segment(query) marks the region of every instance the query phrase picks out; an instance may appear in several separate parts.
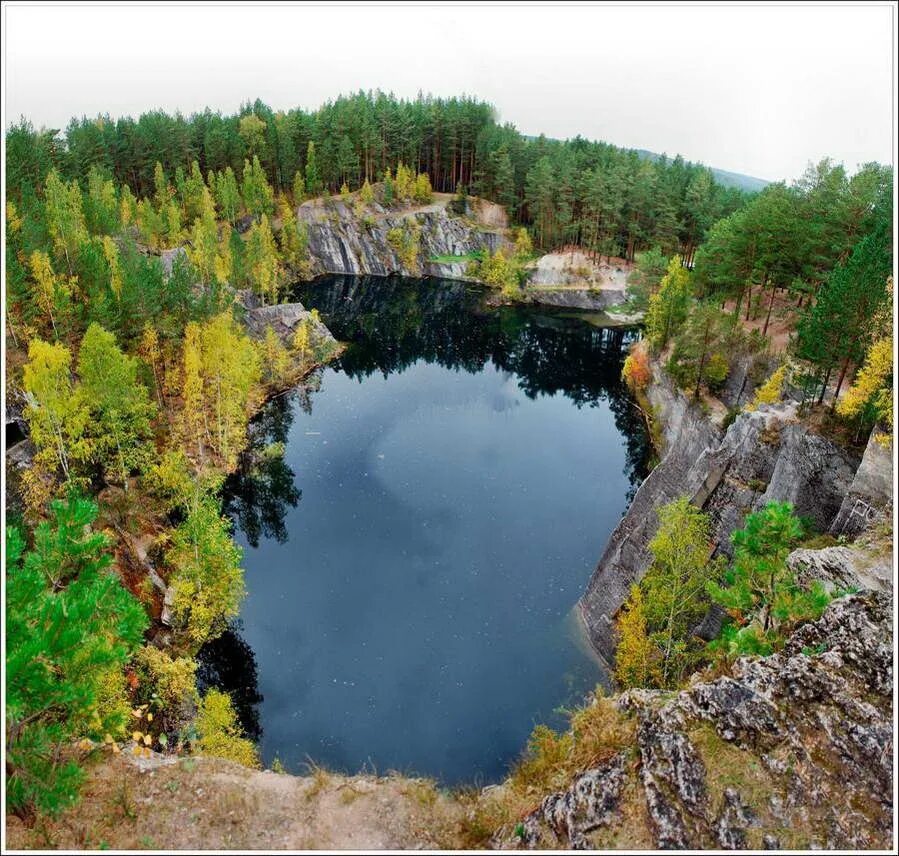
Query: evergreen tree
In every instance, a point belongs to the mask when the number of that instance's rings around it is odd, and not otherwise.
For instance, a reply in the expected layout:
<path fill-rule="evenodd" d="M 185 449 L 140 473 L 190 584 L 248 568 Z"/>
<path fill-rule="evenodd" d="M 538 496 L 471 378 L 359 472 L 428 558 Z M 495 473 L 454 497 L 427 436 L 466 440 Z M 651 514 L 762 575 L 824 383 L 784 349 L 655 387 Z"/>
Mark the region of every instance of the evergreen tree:
<path fill-rule="evenodd" d="M 143 608 L 111 571 L 107 537 L 90 529 L 97 515 L 97 505 L 77 497 L 51 503 L 51 520 L 42 522 L 34 532 L 34 549 L 26 553 L 24 537 L 16 526 L 6 528 L 6 795 L 8 808 L 21 816 L 31 817 L 36 809 L 54 814 L 74 803 L 84 774 L 79 762 L 83 753 L 72 744 L 79 738 L 90 737 L 103 741 L 121 737 L 127 724 L 122 668 L 141 640 L 147 621 Z M 119 686 L 118 698 L 110 697 L 109 686 Z"/>

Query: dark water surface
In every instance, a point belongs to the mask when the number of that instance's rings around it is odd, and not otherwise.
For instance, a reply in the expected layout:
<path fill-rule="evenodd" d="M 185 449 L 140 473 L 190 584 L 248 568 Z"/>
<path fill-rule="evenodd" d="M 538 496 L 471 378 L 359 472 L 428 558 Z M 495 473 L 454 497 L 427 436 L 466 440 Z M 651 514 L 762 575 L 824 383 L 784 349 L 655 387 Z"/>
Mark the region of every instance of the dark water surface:
<path fill-rule="evenodd" d="M 259 740 L 266 764 L 277 756 L 289 770 L 300 771 L 308 759 L 338 770 L 394 769 L 437 777 L 445 784 L 497 781 L 517 757 L 535 723 L 564 724 L 557 708 L 577 703 L 603 676 L 580 642 L 571 612 L 643 469 L 646 445 L 642 424 L 618 377 L 630 332 L 593 327 L 581 320 L 533 310 L 482 308 L 483 292 L 453 281 L 330 277 L 301 288 L 296 297 L 318 310 L 337 337 L 352 344 L 338 362 L 322 371 L 318 391 L 295 393 L 271 401 L 253 427 L 256 458 L 227 485 L 227 504 L 245 553 L 247 595 L 237 630 L 203 656 L 205 679 L 236 691 L 244 722 Z M 284 458 L 262 451 L 276 441 L 284 444 Z"/>

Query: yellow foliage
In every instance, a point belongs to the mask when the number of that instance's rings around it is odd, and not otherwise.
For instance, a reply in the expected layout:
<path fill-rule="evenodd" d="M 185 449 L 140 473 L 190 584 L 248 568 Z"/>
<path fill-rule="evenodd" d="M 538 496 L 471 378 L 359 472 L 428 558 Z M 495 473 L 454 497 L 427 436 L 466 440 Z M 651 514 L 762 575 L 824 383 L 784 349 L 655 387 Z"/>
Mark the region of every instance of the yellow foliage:
<path fill-rule="evenodd" d="M 96 709 L 85 725 L 85 733 L 96 739 L 100 739 L 106 732 L 118 736 L 125 734 L 125 727 L 129 720 L 130 707 L 126 691 L 125 676 L 118 665 L 102 669 L 96 677 L 95 689 Z"/>
<path fill-rule="evenodd" d="M 533 251 L 533 245 L 530 235 L 525 227 L 521 227 L 517 230 L 515 245 L 515 255 L 519 257 L 528 257 Z"/>
<path fill-rule="evenodd" d="M 165 451 L 147 471 L 143 479 L 146 489 L 163 502 L 166 512 L 179 507 L 185 507 L 196 491 L 196 486 L 191 473 L 190 464 L 184 452 L 180 449 L 174 450 L 170 449 Z"/>
<path fill-rule="evenodd" d="M 615 655 L 615 679 L 624 688 L 657 686 L 660 680 L 659 659 L 658 650 L 648 635 L 646 616 L 644 610 L 643 595 L 639 586 L 633 585 L 628 602 L 616 621 L 619 639 Z"/>
<path fill-rule="evenodd" d="M 749 412 L 756 410 L 761 404 L 772 404 L 776 403 L 780 400 L 782 389 L 786 377 L 787 365 L 780 365 L 771 375 L 766 382 L 759 387 L 753 401 L 745 407 L 746 411 Z"/>
<path fill-rule="evenodd" d="M 257 750 L 253 742 L 242 736 L 235 711 L 228 695 L 217 690 L 210 689 L 200 703 L 196 723 L 198 738 L 195 748 L 199 754 L 226 759 L 256 769 L 261 767 Z"/>
<path fill-rule="evenodd" d="M 164 708 L 173 712 L 185 710 L 198 701 L 195 678 L 197 662 L 189 657 L 172 657 L 166 652 L 152 645 L 144 645 L 135 656 L 135 662 L 149 684 L 159 697 Z M 147 713 L 148 721 L 152 722 L 153 713 Z"/>
<path fill-rule="evenodd" d="M 11 200 L 6 203 L 6 219 L 7 225 L 12 234 L 17 234 L 21 228 L 22 221 L 18 214 L 16 206 Z"/>
<path fill-rule="evenodd" d="M 122 277 L 119 258 L 119 251 L 117 245 L 109 235 L 102 238 L 103 252 L 110 270 L 110 287 L 117 300 L 121 298 L 122 282 Z"/>
<path fill-rule="evenodd" d="M 263 377 L 269 383 L 277 383 L 285 376 L 290 364 L 289 353 L 272 327 L 268 325 L 263 341 L 258 345 L 261 357 L 263 370 Z"/>
<path fill-rule="evenodd" d="M 893 421 L 892 388 L 891 378 L 893 373 L 893 340 L 891 336 L 873 342 L 868 350 L 865 360 L 852 385 L 837 405 L 837 413 L 846 418 L 851 418 L 860 415 L 868 405 L 872 406 L 876 418 L 884 421 L 892 432 Z"/>

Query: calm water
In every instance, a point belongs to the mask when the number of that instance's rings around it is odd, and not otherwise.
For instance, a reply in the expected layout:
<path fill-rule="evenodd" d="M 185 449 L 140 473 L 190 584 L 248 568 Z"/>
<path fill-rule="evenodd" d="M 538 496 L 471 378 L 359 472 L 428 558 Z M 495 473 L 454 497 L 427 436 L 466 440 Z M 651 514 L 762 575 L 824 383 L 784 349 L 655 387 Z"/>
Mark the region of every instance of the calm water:
<path fill-rule="evenodd" d="M 259 739 L 265 762 L 276 757 L 297 772 L 308 759 L 339 770 L 394 769 L 434 776 L 446 783 L 498 781 L 521 751 L 535 723 L 564 724 L 557 708 L 578 702 L 603 676 L 580 642 L 571 612 L 642 471 L 645 449 L 643 427 L 618 378 L 629 333 L 593 327 L 579 319 L 520 309 L 485 310 L 481 291 L 445 281 L 331 277 L 306 286 L 296 295 L 309 307 L 315 306 L 338 338 L 352 343 L 340 361 L 322 372 L 317 392 L 282 396 L 269 404 L 253 428 L 256 460 L 230 481 L 226 497 L 245 556 L 247 594 L 238 628 L 204 653 L 204 678 L 236 692 L 245 726 Z M 284 442 L 284 460 L 261 451 L 272 442 Z"/>

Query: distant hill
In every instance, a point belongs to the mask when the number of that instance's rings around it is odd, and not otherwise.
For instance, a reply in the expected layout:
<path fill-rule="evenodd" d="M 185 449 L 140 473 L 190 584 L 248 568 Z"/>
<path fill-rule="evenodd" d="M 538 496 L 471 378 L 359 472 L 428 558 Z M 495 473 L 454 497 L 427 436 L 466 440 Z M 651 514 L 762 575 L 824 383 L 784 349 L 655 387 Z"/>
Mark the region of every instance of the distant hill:
<path fill-rule="evenodd" d="M 716 168 L 709 167 L 716 181 L 725 187 L 735 187 L 747 192 L 758 192 L 771 183 L 767 180 Z M 661 158 L 660 154 L 641 149 L 637 149 L 638 154 L 642 157 L 655 161 Z"/>

